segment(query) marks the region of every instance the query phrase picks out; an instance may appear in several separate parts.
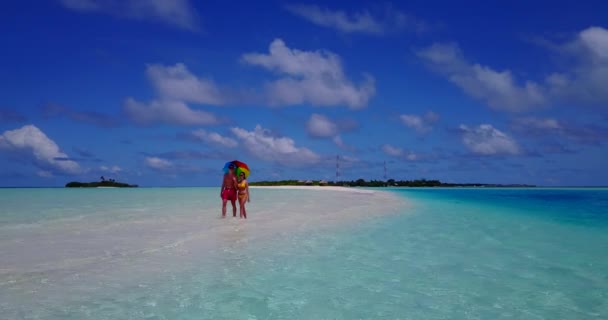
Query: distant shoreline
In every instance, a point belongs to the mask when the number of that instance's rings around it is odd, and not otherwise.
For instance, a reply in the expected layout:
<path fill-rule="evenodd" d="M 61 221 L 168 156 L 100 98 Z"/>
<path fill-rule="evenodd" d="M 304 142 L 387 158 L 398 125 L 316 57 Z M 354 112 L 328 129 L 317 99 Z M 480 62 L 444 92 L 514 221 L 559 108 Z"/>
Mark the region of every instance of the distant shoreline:
<path fill-rule="evenodd" d="M 139 185 L 133 185 L 125 183 L 117 182 L 113 180 L 109 181 L 108 179 L 103 181 L 95 182 L 81 182 L 73 181 L 66 184 L 64 188 L 137 188 Z"/>
<path fill-rule="evenodd" d="M 287 185 L 283 186 L 259 186 L 251 185 L 250 188 L 253 189 L 267 189 L 290 190 L 305 190 L 326 191 L 330 191 L 345 192 L 367 194 L 374 194 L 375 191 L 356 188 L 345 187 L 337 186 L 291 186 Z"/>
<path fill-rule="evenodd" d="M 312 186 L 333 187 L 358 187 L 379 188 L 422 187 L 432 187 L 455 188 L 469 187 L 470 188 L 536 188 L 536 185 L 520 184 L 495 184 L 473 183 L 444 183 L 438 180 L 428 180 L 424 179 L 416 180 L 398 180 L 390 179 L 385 181 L 379 180 L 375 180 L 367 181 L 363 179 L 349 181 L 335 181 L 313 180 L 292 180 L 266 181 L 250 182 L 249 186 L 301 186 L 308 187 Z"/>
<path fill-rule="evenodd" d="M 539 185 L 532 188 L 539 189 L 608 189 L 608 185 L 606 186 L 547 186 Z M 219 185 L 203 185 L 183 186 L 178 185 L 174 186 L 137 186 L 138 189 L 165 188 L 219 188 Z M 0 189 L 66 189 L 66 187 L 59 185 L 60 186 L 0 186 Z M 409 188 L 407 187 L 392 187 L 390 186 L 386 188 Z M 254 183 L 250 183 L 250 186 L 259 186 Z M 411 188 L 418 188 L 416 187 L 408 187 Z M 479 189 L 484 189 L 482 188 L 475 187 Z M 518 188 L 518 187 L 509 187 L 512 188 Z M 519 187 L 522 188 L 526 187 Z"/>

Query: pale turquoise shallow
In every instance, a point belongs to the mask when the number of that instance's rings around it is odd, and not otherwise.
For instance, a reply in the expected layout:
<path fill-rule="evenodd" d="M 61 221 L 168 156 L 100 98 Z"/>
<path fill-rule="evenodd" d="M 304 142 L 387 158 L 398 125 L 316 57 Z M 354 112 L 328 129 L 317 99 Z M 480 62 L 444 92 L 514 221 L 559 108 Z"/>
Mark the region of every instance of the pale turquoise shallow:
<path fill-rule="evenodd" d="M 249 221 L 217 219 L 218 190 L 209 187 L 123 190 L 10 189 L 0 189 L 0 313 L 10 319 L 608 319 L 608 189 L 397 189 L 389 191 L 409 202 L 395 214 L 378 215 L 372 211 L 384 208 L 373 204 L 365 208 L 371 218 L 322 226 L 322 221 L 300 220 L 297 228 L 287 222 L 270 226 L 285 230 L 265 234 L 247 228 L 268 220 L 289 217 L 291 204 L 300 204 L 313 215 L 324 210 L 337 210 L 340 197 L 350 202 L 368 195 L 292 190 L 254 190 Z M 175 243 L 167 247 L 173 238 L 186 239 L 201 237 L 196 247 Z M 75 250 L 91 259 L 72 259 Z M 335 217 L 349 217 L 343 211 Z"/>

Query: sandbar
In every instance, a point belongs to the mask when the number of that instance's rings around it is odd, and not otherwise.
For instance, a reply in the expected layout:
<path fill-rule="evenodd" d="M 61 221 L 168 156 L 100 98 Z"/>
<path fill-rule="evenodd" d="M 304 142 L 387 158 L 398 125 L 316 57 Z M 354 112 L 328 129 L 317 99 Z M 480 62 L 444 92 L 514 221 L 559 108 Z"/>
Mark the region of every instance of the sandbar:
<path fill-rule="evenodd" d="M 251 189 L 269 189 L 292 190 L 301 190 L 324 191 L 333 191 L 342 192 L 357 193 L 374 194 L 376 191 L 350 187 L 330 186 L 289 186 L 250 186 Z"/>

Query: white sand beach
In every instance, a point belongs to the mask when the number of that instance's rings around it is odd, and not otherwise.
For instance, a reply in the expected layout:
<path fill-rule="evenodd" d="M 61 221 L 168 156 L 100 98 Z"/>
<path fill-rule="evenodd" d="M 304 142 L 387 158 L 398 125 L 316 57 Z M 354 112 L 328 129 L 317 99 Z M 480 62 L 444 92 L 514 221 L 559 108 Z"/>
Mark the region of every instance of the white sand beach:
<path fill-rule="evenodd" d="M 179 271 L 204 266 L 236 248 L 246 247 L 253 251 L 264 247 L 264 243 L 288 243 L 295 235 L 347 227 L 358 221 L 400 212 L 407 203 L 390 192 L 338 187 L 290 186 L 251 187 L 251 201 L 248 205 L 248 220 L 233 218 L 229 203 L 227 219 L 220 218 L 221 208 L 219 188 L 147 189 L 132 190 L 108 189 L 102 193 L 89 190 L 82 192 L 70 192 L 63 190 L 37 191 L 33 192 L 54 192 L 57 205 L 49 203 L 42 210 L 51 214 L 62 213 L 49 219 L 11 225 L 0 226 L 0 288 L 0 300 L 16 302 L 20 299 L 49 299 L 48 304 L 56 304 L 51 293 L 58 288 L 67 293 L 60 299 L 79 299 L 81 295 L 90 296 L 103 287 L 124 285 L 148 278 L 154 278 L 156 274 L 165 270 Z M 39 206 L 32 204 L 32 212 L 38 212 Z"/>

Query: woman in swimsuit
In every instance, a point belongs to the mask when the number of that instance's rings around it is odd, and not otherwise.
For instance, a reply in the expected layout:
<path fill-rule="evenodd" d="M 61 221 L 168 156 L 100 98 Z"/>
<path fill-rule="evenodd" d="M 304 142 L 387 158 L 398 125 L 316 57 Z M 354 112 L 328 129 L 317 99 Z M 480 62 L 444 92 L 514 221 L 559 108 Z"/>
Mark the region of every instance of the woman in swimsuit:
<path fill-rule="evenodd" d="M 248 184 L 244 173 L 240 171 L 238 178 L 237 188 L 238 190 L 238 197 L 240 208 L 240 218 L 247 218 L 245 204 L 245 202 L 249 202 L 250 200 Z"/>

